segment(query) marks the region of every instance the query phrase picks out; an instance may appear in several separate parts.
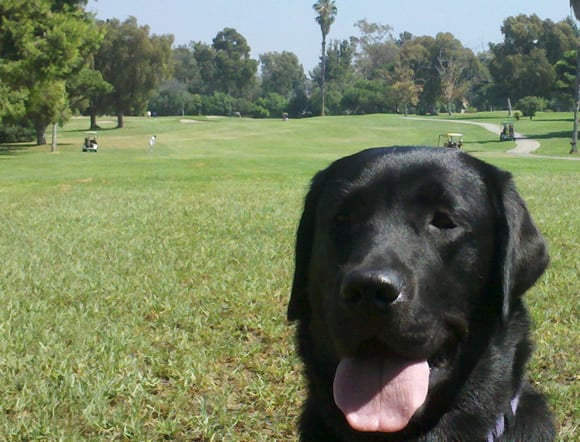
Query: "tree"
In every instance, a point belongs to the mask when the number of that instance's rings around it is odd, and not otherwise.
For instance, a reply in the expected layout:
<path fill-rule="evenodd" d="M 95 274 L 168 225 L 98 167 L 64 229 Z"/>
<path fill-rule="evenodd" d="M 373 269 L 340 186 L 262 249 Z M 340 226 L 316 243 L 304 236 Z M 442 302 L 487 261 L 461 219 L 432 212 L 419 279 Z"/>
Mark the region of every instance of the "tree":
<path fill-rule="evenodd" d="M 544 98 L 540 97 L 531 96 L 527 96 L 517 101 L 517 108 L 521 111 L 523 116 L 528 116 L 531 121 L 538 111 L 543 111 L 546 107 L 547 102 Z"/>
<path fill-rule="evenodd" d="M 225 28 L 216 35 L 211 45 L 201 42 L 191 43 L 197 71 L 196 81 L 192 85 L 191 92 L 210 96 L 216 92 L 224 93 L 236 98 L 247 97 L 252 93 L 256 85 L 256 76 L 258 65 L 258 61 L 250 58 L 251 49 L 245 37 L 232 28 Z"/>
<path fill-rule="evenodd" d="M 199 69 L 200 81 L 190 92 L 207 95 L 211 95 L 215 91 L 214 82 L 214 78 L 216 74 L 216 50 L 207 44 L 202 42 L 192 43 L 194 58 Z"/>
<path fill-rule="evenodd" d="M 359 114 L 379 113 L 388 112 L 390 103 L 388 99 L 388 93 L 389 89 L 386 81 L 377 79 L 372 80 L 360 79 L 351 87 L 345 90 L 343 95 L 341 104 L 344 111 L 348 113 Z"/>
<path fill-rule="evenodd" d="M 345 87 L 352 83 L 355 73 L 353 63 L 355 52 L 355 47 L 353 43 L 347 40 L 338 41 L 333 39 L 327 50 L 326 61 L 326 82 L 331 82 L 339 85 Z M 321 73 L 316 70 L 313 73 L 313 77 L 316 81 L 321 79 Z"/>
<path fill-rule="evenodd" d="M 201 73 L 196 59 L 194 55 L 193 44 L 189 47 L 181 45 L 174 49 L 173 50 L 173 63 L 174 67 L 173 76 L 176 81 L 183 83 L 190 92 L 194 93 L 199 91 L 202 82 Z"/>
<path fill-rule="evenodd" d="M 469 71 L 475 60 L 473 52 L 469 49 L 464 48 L 459 40 L 455 39 L 451 33 L 441 33 L 436 36 L 436 41 L 440 51 L 438 56 L 434 65 L 435 70 L 439 73 L 442 93 L 442 97 L 445 101 L 449 115 L 451 115 L 453 108 L 453 103 L 464 98 L 469 88 Z"/>
<path fill-rule="evenodd" d="M 0 107 L 5 115 L 20 111 L 22 117 L 34 125 L 38 145 L 46 143 L 44 131 L 49 124 L 56 123 L 67 115 L 68 99 L 65 83 L 76 75 L 86 66 L 91 54 L 96 50 L 101 38 L 100 34 L 92 18 L 83 9 L 84 1 L 16 0 L 5 0 L 0 3 L 0 16 L 2 20 L 0 31 L 0 88 L 9 89 L 8 93 L 0 102 Z"/>
<path fill-rule="evenodd" d="M 272 92 L 263 97 L 258 98 L 255 103 L 255 108 L 249 112 L 250 114 L 256 117 L 268 117 L 272 116 L 281 117 L 288 109 L 288 100 L 285 96 Z"/>
<path fill-rule="evenodd" d="M 214 85 L 215 89 L 231 95 L 235 97 L 241 97 L 245 95 L 254 84 L 258 65 L 257 61 L 250 58 L 250 53 L 251 49 L 246 39 L 233 28 L 225 28 L 219 32 L 213 40 L 212 46 L 215 52 L 215 60 Z"/>
<path fill-rule="evenodd" d="M 565 53 L 562 59 L 558 60 L 554 66 L 556 74 L 556 93 L 559 100 L 565 103 L 567 108 L 571 108 L 574 102 L 576 79 L 577 50 L 570 50 Z"/>
<path fill-rule="evenodd" d="M 416 85 L 420 87 L 419 101 L 417 105 L 419 113 L 438 113 L 438 108 L 437 104 L 441 94 L 441 79 L 435 67 L 438 58 L 441 53 L 442 48 L 433 37 L 427 36 L 421 36 L 413 38 L 406 38 L 400 47 L 399 63 L 411 69 L 414 75 L 413 80 Z"/>
<path fill-rule="evenodd" d="M 125 114 L 143 114 L 148 101 L 162 81 L 168 77 L 171 70 L 171 46 L 173 42 L 173 35 L 149 36 L 149 26 L 139 26 L 135 17 L 130 17 L 122 23 L 115 18 L 102 24 L 105 31 L 105 37 L 95 57 L 95 67 L 102 75 L 104 79 L 114 87 L 113 91 L 105 96 L 99 95 L 91 97 L 94 104 L 91 108 L 91 115 L 101 112 L 113 111 L 117 116 L 117 127 L 122 128 L 124 124 L 123 118 Z"/>
<path fill-rule="evenodd" d="M 565 20 L 555 23 L 548 19 L 543 21 L 543 37 L 536 43 L 541 47 L 545 49 L 547 57 L 551 64 L 555 63 L 561 58 L 564 53 L 577 48 L 578 42 L 578 30 L 572 19 L 568 17 Z"/>
<path fill-rule="evenodd" d="M 490 46 L 493 57 L 489 64 L 490 73 L 495 84 L 497 95 L 502 96 L 504 100 L 510 98 L 515 101 L 525 96 L 533 95 L 550 99 L 554 92 L 556 81 L 556 74 L 554 65 L 563 58 L 566 51 L 578 48 L 578 33 L 570 19 L 555 23 L 548 20 L 542 20 L 537 16 L 518 15 L 517 17 L 509 17 L 504 20 L 501 30 L 504 35 L 504 41 Z"/>
<path fill-rule="evenodd" d="M 416 106 L 419 101 L 419 97 L 422 90 L 422 86 L 416 83 L 413 77 L 414 73 L 410 67 L 400 62 L 395 68 L 392 75 L 393 81 L 390 93 L 392 102 L 398 112 L 402 106 L 405 115 L 408 115 L 408 105 Z"/>
<path fill-rule="evenodd" d="M 387 74 L 394 66 L 397 60 L 400 50 L 392 36 L 392 29 L 389 25 L 385 25 L 374 23 L 370 23 L 366 20 L 360 20 L 355 25 L 359 30 L 360 36 L 350 38 L 357 48 L 355 62 L 358 74 L 364 78 L 370 80 L 384 80 Z"/>
<path fill-rule="evenodd" d="M 464 71 L 467 68 L 458 59 L 451 56 L 446 58 L 442 53 L 438 59 L 437 63 L 435 67 L 440 76 L 442 85 L 442 95 L 447 107 L 448 114 L 451 115 L 453 111 L 453 101 L 459 99 L 464 93 L 466 91 L 459 87 L 459 83 Z"/>
<path fill-rule="evenodd" d="M 72 112 L 83 112 L 87 111 L 91 117 L 90 124 L 90 130 L 97 129 L 96 118 L 96 109 L 92 97 L 103 97 L 112 92 L 113 86 L 104 80 L 101 73 L 90 67 L 85 67 L 79 74 L 67 81 L 66 85 L 67 93 L 69 97 L 69 106 Z"/>
<path fill-rule="evenodd" d="M 165 83 L 159 88 L 158 92 L 149 102 L 149 109 L 153 110 L 158 115 L 165 116 L 186 115 L 199 114 L 199 108 L 201 104 L 200 97 L 189 92 L 185 83 L 173 79 Z"/>
<path fill-rule="evenodd" d="M 12 90 L 8 85 L 1 82 L 3 80 L 0 80 L 0 125 L 2 125 L 4 119 L 8 117 L 10 119 L 19 119 L 25 112 L 24 104 L 27 93 L 22 90 Z"/>
<path fill-rule="evenodd" d="M 306 79 L 303 67 L 299 62 L 298 57 L 293 53 L 285 51 L 281 53 L 271 52 L 260 55 L 262 89 L 262 93 L 266 95 L 273 93 L 283 96 L 290 99 L 295 92 L 303 86 Z"/>
<path fill-rule="evenodd" d="M 336 114 L 341 112 L 340 104 L 341 104 L 343 92 L 355 82 L 355 73 L 353 65 L 353 61 L 355 52 L 355 45 L 348 40 L 334 40 L 330 44 L 327 50 L 326 58 L 325 89 L 326 93 L 325 100 L 325 114 L 329 112 Z M 322 114 L 322 101 L 321 97 L 322 89 L 319 96 L 315 90 L 311 98 L 312 103 L 311 107 Z M 313 81 L 320 84 L 322 80 L 322 69 L 318 66 L 311 74 Z"/>
<path fill-rule="evenodd" d="M 318 13 L 316 20 L 320 27 L 322 35 L 321 66 L 321 80 L 320 84 L 321 90 L 321 115 L 325 116 L 325 107 L 326 93 L 325 89 L 326 71 L 326 38 L 330 31 L 330 28 L 336 17 L 338 11 L 334 0 L 318 0 L 318 2 L 313 5 L 313 9 Z"/>
<path fill-rule="evenodd" d="M 477 54 L 474 59 L 472 68 L 473 72 L 469 89 L 466 94 L 467 101 L 472 108 L 482 111 L 494 109 L 493 103 L 497 102 L 493 94 L 494 90 L 493 85 L 489 71 L 489 65 L 491 57 L 491 51 L 485 51 Z"/>
<path fill-rule="evenodd" d="M 577 20 L 580 20 L 580 0 L 570 0 L 570 6 L 573 10 L 575 16 Z"/>

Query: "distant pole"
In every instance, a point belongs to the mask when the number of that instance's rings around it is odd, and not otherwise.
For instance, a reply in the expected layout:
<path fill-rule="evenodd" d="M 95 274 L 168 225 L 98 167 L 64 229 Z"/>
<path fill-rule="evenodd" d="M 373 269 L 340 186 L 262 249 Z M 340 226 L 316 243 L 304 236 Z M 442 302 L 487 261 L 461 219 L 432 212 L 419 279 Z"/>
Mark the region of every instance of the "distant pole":
<path fill-rule="evenodd" d="M 573 130 L 570 154 L 577 153 L 578 131 L 578 113 L 580 109 L 580 47 L 577 51 L 576 68 L 575 96 L 574 118 L 573 125 Z"/>
<path fill-rule="evenodd" d="M 573 130 L 570 154 L 575 154 L 579 151 L 577 150 L 578 134 L 578 113 L 580 109 L 580 45 L 577 49 L 576 77 L 576 78 L 574 95 L 575 93 L 575 100 L 574 117 Z M 570 6 L 573 12 L 576 19 L 580 21 L 580 0 L 570 0 Z"/>

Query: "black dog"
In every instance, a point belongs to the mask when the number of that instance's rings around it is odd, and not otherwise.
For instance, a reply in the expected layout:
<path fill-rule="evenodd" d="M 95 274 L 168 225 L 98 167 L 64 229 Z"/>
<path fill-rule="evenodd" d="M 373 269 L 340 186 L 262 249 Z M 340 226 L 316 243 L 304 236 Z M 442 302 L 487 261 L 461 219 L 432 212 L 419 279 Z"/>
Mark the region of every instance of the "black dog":
<path fill-rule="evenodd" d="M 525 365 L 531 354 L 530 323 L 522 297 L 548 266 L 547 248 L 514 186 L 510 174 L 457 150 L 413 147 L 373 148 L 339 160 L 314 176 L 297 233 L 295 274 L 287 318 L 298 321 L 297 333 L 299 352 L 304 362 L 309 391 L 299 427 L 301 441 L 553 441 L 554 429 L 546 402 L 524 379 Z"/>

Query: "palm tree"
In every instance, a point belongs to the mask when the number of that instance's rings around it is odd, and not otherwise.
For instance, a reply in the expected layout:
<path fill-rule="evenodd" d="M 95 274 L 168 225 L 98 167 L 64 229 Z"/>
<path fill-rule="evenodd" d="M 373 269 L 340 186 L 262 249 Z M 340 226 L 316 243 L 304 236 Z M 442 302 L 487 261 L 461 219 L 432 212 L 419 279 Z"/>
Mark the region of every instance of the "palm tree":
<path fill-rule="evenodd" d="M 316 20 L 320 26 L 322 34 L 322 47 L 321 70 L 321 94 L 322 102 L 321 115 L 325 116 L 325 87 L 326 65 L 326 36 L 328 35 L 331 26 L 335 19 L 337 12 L 337 8 L 334 0 L 318 0 L 318 2 L 313 5 L 313 9 L 318 13 Z"/>
<path fill-rule="evenodd" d="M 573 134 L 570 153 L 577 153 L 578 131 L 578 113 L 580 106 L 580 48 L 578 48 L 577 59 L 576 77 L 575 94 L 575 100 L 576 104 L 574 113 L 574 117 Z M 580 0 L 570 0 L 570 6 L 573 10 L 575 16 L 577 20 L 580 20 Z"/>
<path fill-rule="evenodd" d="M 578 19 L 576 20 L 580 20 L 580 0 L 570 0 L 570 6 L 573 10 L 576 18 Z"/>

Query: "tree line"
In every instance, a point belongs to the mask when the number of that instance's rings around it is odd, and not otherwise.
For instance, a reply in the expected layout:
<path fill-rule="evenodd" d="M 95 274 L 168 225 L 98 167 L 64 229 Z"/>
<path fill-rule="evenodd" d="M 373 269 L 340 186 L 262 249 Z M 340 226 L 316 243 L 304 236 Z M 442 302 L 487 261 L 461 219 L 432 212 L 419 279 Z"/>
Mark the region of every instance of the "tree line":
<path fill-rule="evenodd" d="M 358 114 L 389 112 L 431 114 L 521 107 L 528 114 L 540 109 L 569 110 L 574 106 L 576 63 L 580 32 L 571 18 L 559 22 L 523 15 L 505 18 L 501 27 L 504 40 L 477 54 L 465 47 L 450 31 L 431 36 L 416 36 L 406 32 L 394 36 L 391 26 L 362 20 L 355 24 L 356 35 L 344 40 L 327 40 L 332 22 L 315 7 L 323 38 L 320 62 L 311 72 L 306 73 L 298 57 L 292 52 L 267 52 L 253 60 L 248 40 L 235 29 L 227 27 L 217 33 L 211 42 L 192 41 L 189 45 L 173 46 L 173 35 L 156 35 L 134 18 L 101 21 L 85 11 L 87 0 L 3 0 L 0 5 L 0 141 L 12 141 L 33 137 L 42 145 L 48 125 L 62 123 L 75 114 L 89 115 L 91 128 L 97 128 L 97 115 L 116 115 L 118 127 L 122 127 L 124 115 L 142 115 L 148 110 L 157 115 L 241 115 L 259 118 L 291 116 Z M 335 2 L 330 2 L 330 13 L 336 15 Z"/>

